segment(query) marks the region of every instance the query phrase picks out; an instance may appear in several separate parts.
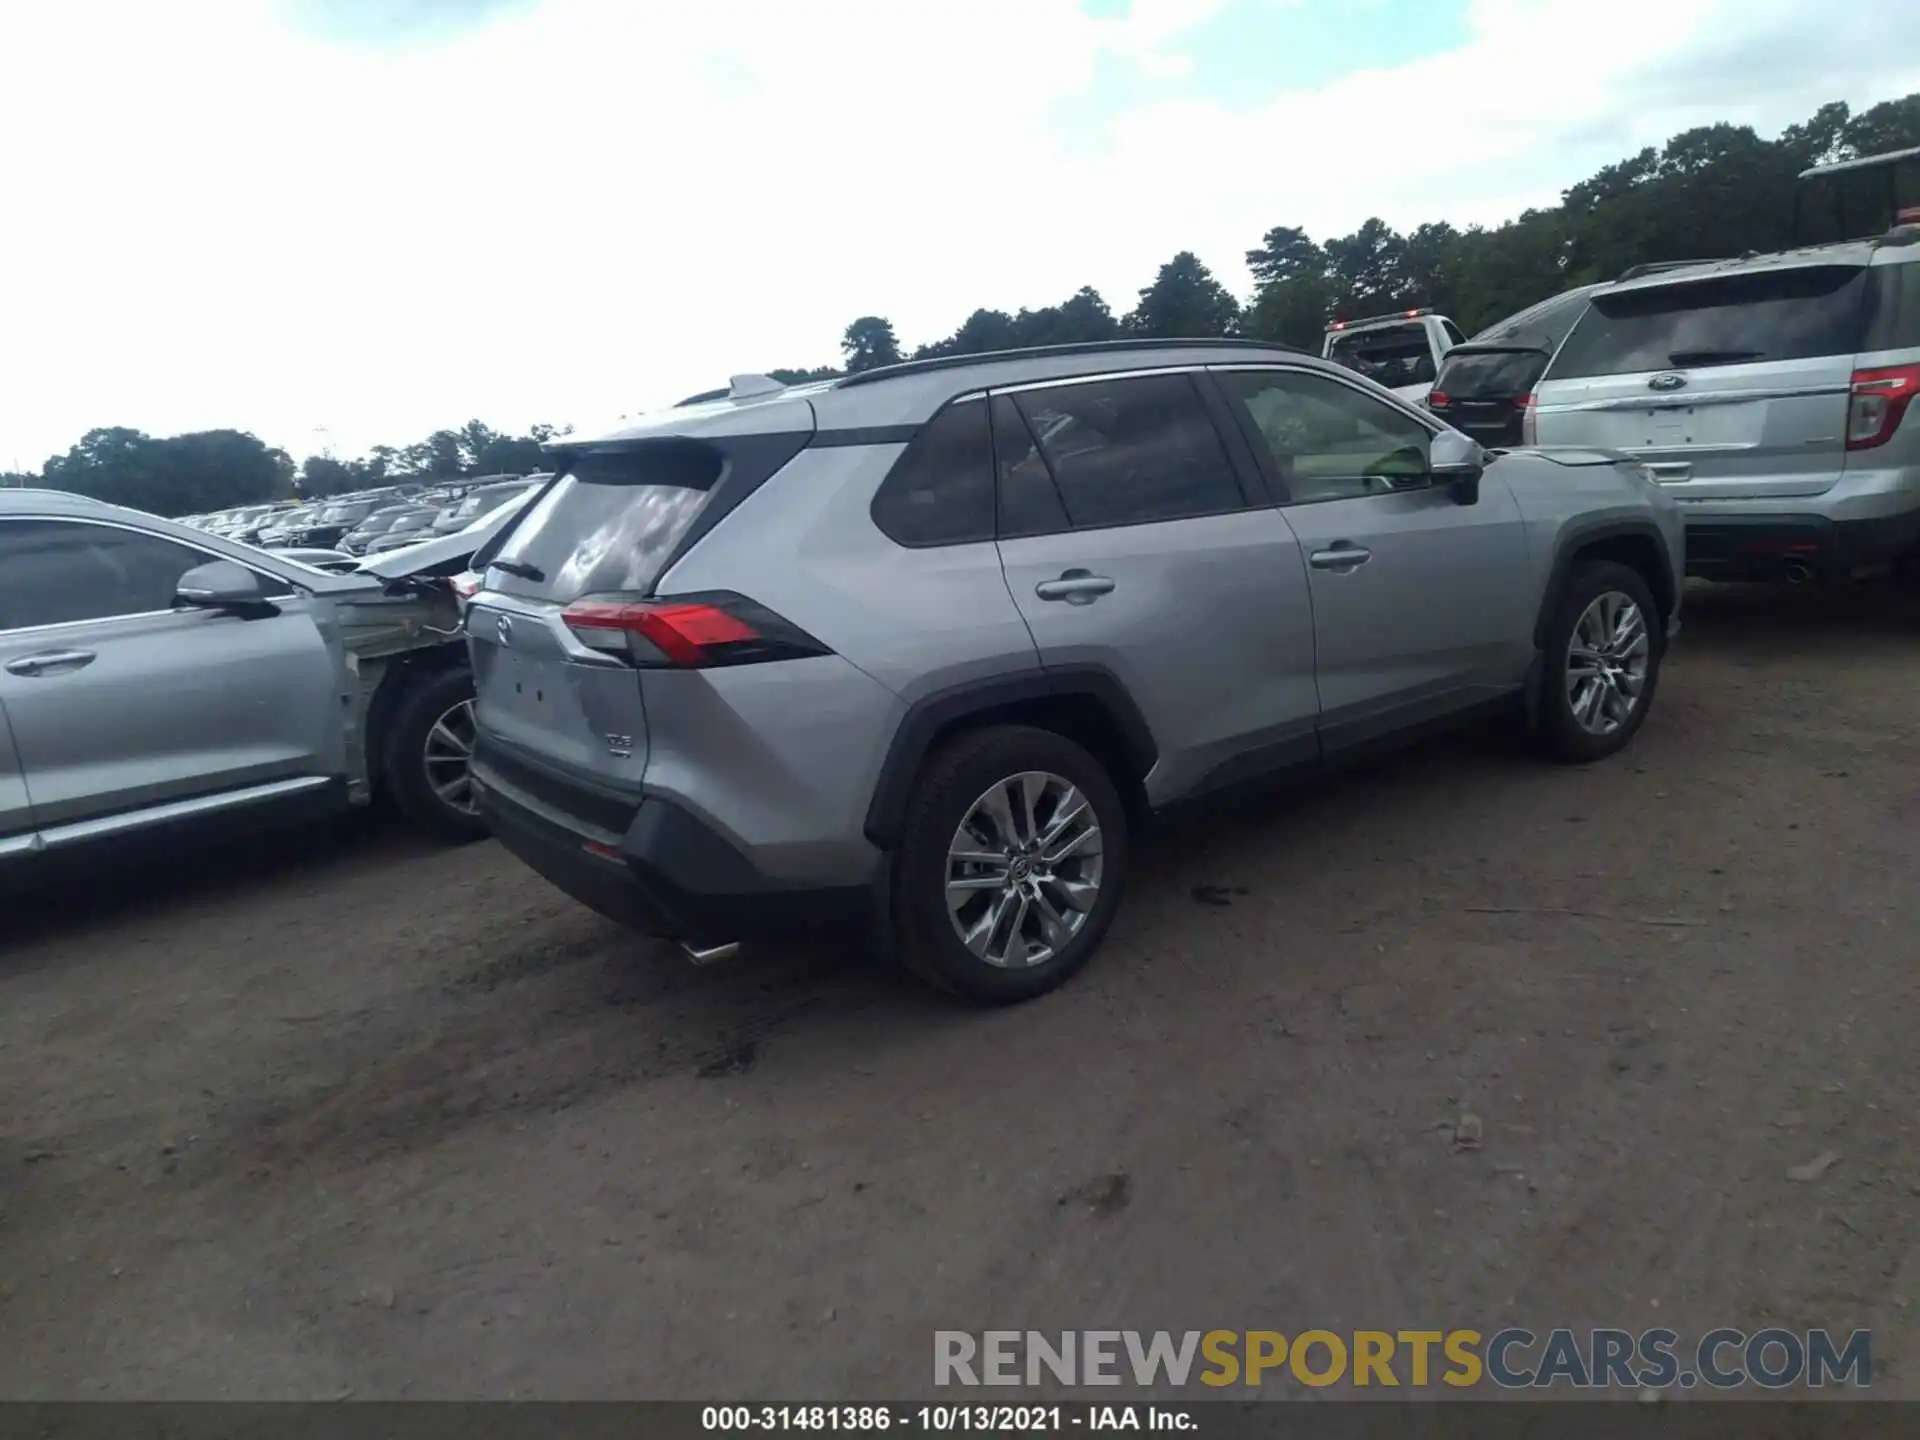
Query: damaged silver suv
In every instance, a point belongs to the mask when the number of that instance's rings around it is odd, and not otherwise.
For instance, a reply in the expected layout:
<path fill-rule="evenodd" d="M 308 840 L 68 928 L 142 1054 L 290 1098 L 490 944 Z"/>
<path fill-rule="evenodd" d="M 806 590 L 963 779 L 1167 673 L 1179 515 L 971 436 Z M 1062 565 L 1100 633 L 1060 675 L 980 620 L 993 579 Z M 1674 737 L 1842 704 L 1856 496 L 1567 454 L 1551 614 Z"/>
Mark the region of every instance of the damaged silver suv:
<path fill-rule="evenodd" d="M 35 874 L 34 864 L 111 841 L 249 824 L 288 814 L 361 805 L 384 793 L 417 827 L 453 843 L 485 834 L 468 788 L 472 688 L 459 631 L 458 599 L 439 572 L 465 564 L 423 547 L 418 565 L 381 575 L 333 573 L 172 521 L 54 490 L 0 490 L 0 875 Z"/>

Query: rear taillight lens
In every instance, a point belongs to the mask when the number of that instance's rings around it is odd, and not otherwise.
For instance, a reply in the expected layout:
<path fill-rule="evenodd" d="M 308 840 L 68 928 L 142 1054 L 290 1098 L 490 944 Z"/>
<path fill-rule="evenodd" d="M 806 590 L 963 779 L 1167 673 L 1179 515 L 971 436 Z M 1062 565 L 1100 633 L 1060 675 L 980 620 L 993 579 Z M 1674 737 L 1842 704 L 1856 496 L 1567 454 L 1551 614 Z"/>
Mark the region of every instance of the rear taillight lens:
<path fill-rule="evenodd" d="M 478 575 L 470 572 L 452 576 L 448 583 L 455 595 L 462 601 L 470 600 L 479 590 L 482 577 Z"/>
<path fill-rule="evenodd" d="M 1873 448 L 1886 443 L 1898 429 L 1911 401 L 1920 390 L 1920 364 L 1855 371 L 1852 376 L 1846 444 L 1848 450 Z"/>
<path fill-rule="evenodd" d="M 1538 407 L 1537 394 L 1528 394 L 1517 401 L 1522 411 L 1521 432 L 1521 445 L 1526 446 L 1538 445 L 1538 434 L 1537 417 Z"/>
<path fill-rule="evenodd" d="M 643 667 L 706 668 L 768 662 L 831 654 L 829 648 L 764 606 L 732 592 L 706 592 L 675 597 L 632 599 L 617 596 L 585 597 L 565 607 L 561 618 L 584 645 Z"/>
<path fill-rule="evenodd" d="M 1435 410 L 1447 408 L 1451 403 L 1450 397 L 1446 393 L 1436 389 L 1429 391 L 1426 400 L 1428 408 Z"/>

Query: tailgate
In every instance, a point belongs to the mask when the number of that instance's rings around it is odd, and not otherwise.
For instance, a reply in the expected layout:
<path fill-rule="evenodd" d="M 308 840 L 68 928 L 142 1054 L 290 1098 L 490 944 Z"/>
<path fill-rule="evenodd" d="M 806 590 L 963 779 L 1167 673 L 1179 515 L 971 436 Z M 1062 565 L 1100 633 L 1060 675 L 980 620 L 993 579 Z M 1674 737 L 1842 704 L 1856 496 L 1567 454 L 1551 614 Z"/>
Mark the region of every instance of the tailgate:
<path fill-rule="evenodd" d="M 1738 365 L 1547 383 L 1539 395 L 1536 435 L 1541 445 L 1570 444 L 1623 451 L 1648 464 L 1662 483 L 1684 487 L 1685 498 L 1791 497 L 1822 494 L 1836 483 L 1844 466 L 1843 446 L 1852 364 L 1851 354 L 1774 363 Z"/>
<path fill-rule="evenodd" d="M 593 779 L 619 786 L 638 786 L 647 759 L 647 734 L 638 674 L 632 667 L 587 648 L 559 621 L 560 606 L 484 592 L 470 604 L 466 619 L 479 722 L 486 733 L 513 748 Z"/>
<path fill-rule="evenodd" d="M 1844 442 L 1853 358 L 1864 336 L 1867 270 L 1860 264 L 1823 262 L 1731 271 L 1621 288 L 1597 295 L 1552 362 L 1537 391 L 1536 437 L 1541 444 L 1587 445 L 1622 450 L 1642 460 L 1684 499 L 1750 499 L 1818 495 L 1835 485 L 1844 469 Z"/>

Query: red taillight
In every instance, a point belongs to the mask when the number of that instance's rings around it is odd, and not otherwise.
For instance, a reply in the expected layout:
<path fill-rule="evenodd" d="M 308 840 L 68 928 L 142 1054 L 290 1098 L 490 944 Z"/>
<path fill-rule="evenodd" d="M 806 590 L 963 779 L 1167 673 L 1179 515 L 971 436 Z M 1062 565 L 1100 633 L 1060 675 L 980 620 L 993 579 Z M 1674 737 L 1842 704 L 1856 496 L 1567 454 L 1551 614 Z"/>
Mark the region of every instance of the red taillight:
<path fill-rule="evenodd" d="M 1448 407 L 1451 403 L 1450 397 L 1443 392 L 1436 389 L 1430 391 L 1427 397 L 1427 404 L 1430 409 L 1440 409 Z"/>
<path fill-rule="evenodd" d="M 754 602 L 726 591 L 657 599 L 585 597 L 566 607 L 561 618 L 583 643 L 604 653 L 621 655 L 638 665 L 701 668 L 823 655 L 830 652 L 810 635 Z"/>
<path fill-rule="evenodd" d="M 1873 448 L 1886 443 L 1899 427 L 1909 405 L 1920 388 L 1920 364 L 1855 371 L 1852 376 L 1846 443 L 1848 450 Z"/>
<path fill-rule="evenodd" d="M 467 600 L 477 593 L 480 587 L 480 577 L 470 574 L 462 574 L 450 578 L 449 586 L 460 599 Z"/>

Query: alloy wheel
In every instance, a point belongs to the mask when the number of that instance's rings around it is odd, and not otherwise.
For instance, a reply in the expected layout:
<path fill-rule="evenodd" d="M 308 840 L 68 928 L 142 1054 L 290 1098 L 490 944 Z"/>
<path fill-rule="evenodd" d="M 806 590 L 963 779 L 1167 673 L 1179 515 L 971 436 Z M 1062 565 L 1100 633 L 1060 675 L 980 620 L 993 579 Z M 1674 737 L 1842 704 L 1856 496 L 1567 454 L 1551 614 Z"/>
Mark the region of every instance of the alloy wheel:
<path fill-rule="evenodd" d="M 1592 598 L 1572 630 L 1565 666 L 1565 685 L 1569 705 L 1577 725 L 1595 736 L 1611 735 L 1627 722 L 1640 702 L 1653 653 L 1646 620 L 1638 604 L 1627 594 L 1609 590 Z"/>
<path fill-rule="evenodd" d="M 450 707 L 436 721 L 427 734 L 423 758 L 428 785 L 439 800 L 449 808 L 469 817 L 478 813 L 477 801 L 472 789 L 470 771 L 475 735 L 474 702 L 470 697 Z"/>
<path fill-rule="evenodd" d="M 946 893 L 949 915 L 955 931 L 968 950 L 985 963 L 1002 968 L 1030 968 L 1053 958 L 1081 931 L 1098 899 L 1102 875 L 1102 832 L 1089 798 L 1065 778 L 1047 771 L 1027 771 L 996 782 L 972 804 L 953 836 L 947 859 Z"/>

